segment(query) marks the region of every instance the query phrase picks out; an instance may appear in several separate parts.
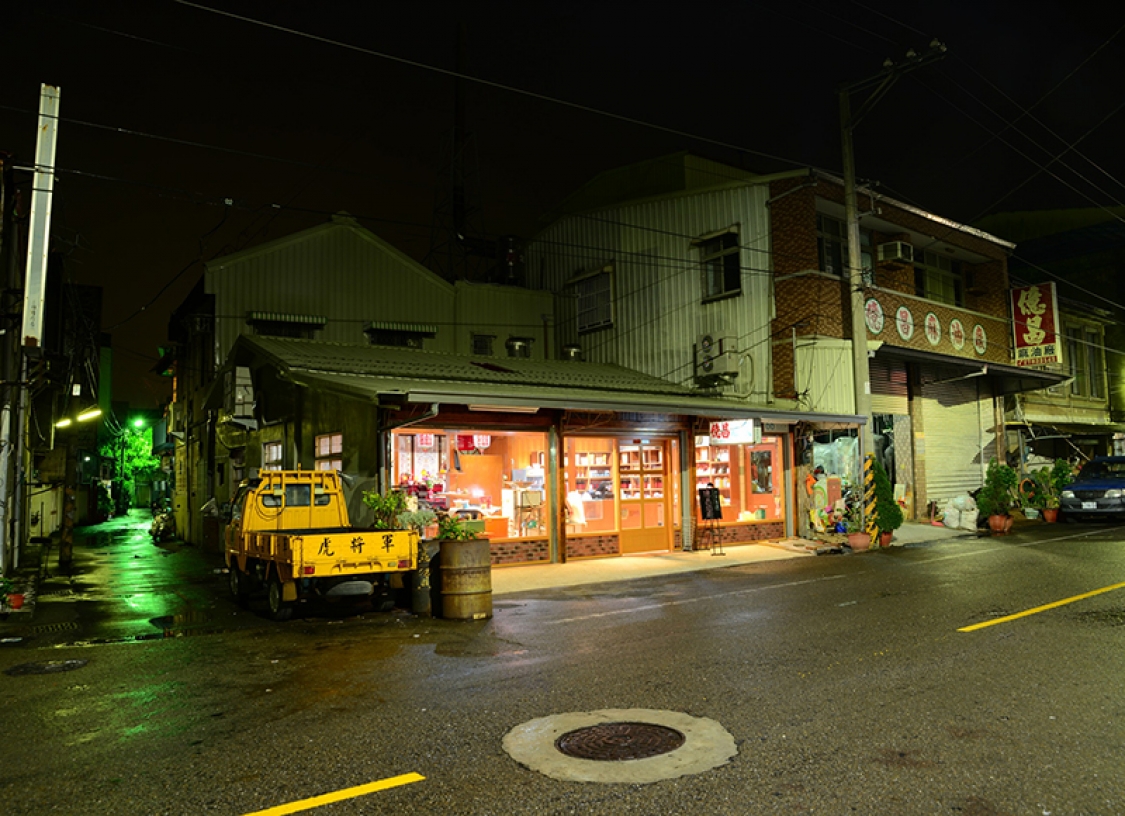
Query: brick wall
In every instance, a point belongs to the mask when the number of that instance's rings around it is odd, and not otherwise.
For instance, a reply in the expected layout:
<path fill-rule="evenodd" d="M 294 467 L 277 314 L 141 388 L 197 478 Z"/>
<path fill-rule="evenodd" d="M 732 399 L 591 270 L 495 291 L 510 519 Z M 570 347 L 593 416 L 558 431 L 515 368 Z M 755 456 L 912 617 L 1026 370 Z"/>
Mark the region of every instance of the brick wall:
<path fill-rule="evenodd" d="M 814 270 L 819 268 L 815 226 L 816 220 L 815 188 L 810 187 L 790 193 L 783 198 L 777 197 L 808 182 L 806 178 L 793 178 L 771 182 L 770 190 L 770 218 L 773 274 L 781 276 L 807 270 Z"/>
<path fill-rule="evenodd" d="M 1011 324 L 1006 317 L 993 317 L 895 292 L 879 289 L 868 289 L 867 296 L 880 302 L 884 315 L 884 327 L 878 335 L 868 331 L 868 338 L 881 340 L 889 346 L 915 349 L 984 362 L 1011 363 Z M 902 339 L 895 326 L 895 313 L 900 306 L 904 306 L 911 312 L 914 322 L 913 335 L 907 340 Z M 941 336 L 937 344 L 931 344 L 925 334 L 923 320 L 930 311 L 936 315 L 940 323 Z M 965 335 L 963 347 L 959 350 L 954 347 L 950 334 L 950 324 L 955 317 L 961 321 Z M 979 355 L 974 348 L 972 331 L 977 323 L 986 331 L 987 345 L 985 354 Z"/>
<path fill-rule="evenodd" d="M 491 564 L 498 565 L 545 563 L 550 561 L 550 547 L 548 538 L 538 538 L 536 539 L 518 539 L 492 542 L 490 548 Z"/>
<path fill-rule="evenodd" d="M 566 545 L 567 558 L 580 558 L 613 555 L 618 555 L 621 550 L 617 534 L 598 536 L 567 536 Z"/>

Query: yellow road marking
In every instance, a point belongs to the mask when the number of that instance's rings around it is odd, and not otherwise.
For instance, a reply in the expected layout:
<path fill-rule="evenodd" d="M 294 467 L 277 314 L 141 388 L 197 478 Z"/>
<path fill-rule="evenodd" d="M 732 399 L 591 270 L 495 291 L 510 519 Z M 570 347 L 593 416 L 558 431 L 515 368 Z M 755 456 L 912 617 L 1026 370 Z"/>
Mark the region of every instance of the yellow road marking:
<path fill-rule="evenodd" d="M 416 782 L 423 781 L 425 777 L 416 773 L 409 773 L 354 787 L 344 789 L 330 793 L 246 814 L 243 816 L 283 816 L 351 798 Z"/>
<path fill-rule="evenodd" d="M 994 625 L 1014 620 L 1048 610 L 1101 594 L 1118 589 L 1125 588 L 1125 581 L 1075 596 L 1030 609 L 1003 617 L 957 629 L 958 632 L 970 632 Z"/>

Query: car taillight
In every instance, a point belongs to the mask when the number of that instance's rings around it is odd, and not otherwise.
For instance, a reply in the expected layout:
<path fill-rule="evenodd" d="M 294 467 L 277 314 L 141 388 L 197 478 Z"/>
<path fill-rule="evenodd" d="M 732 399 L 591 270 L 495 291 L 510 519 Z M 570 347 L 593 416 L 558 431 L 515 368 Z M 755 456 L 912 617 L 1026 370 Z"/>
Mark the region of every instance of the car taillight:
<path fill-rule="evenodd" d="M 303 567 L 302 573 L 306 575 L 310 575 L 315 574 L 315 565 L 307 565 Z"/>

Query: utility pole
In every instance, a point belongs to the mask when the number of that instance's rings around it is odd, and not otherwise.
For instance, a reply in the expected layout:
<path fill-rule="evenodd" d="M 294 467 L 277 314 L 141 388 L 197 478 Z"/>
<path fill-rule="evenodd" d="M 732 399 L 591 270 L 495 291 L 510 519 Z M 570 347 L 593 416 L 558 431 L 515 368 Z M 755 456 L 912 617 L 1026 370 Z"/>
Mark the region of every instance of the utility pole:
<path fill-rule="evenodd" d="M 848 249 L 848 282 L 851 312 L 855 414 L 865 418 L 860 437 L 861 451 L 864 457 L 874 452 L 870 430 L 871 400 L 865 307 L 866 282 L 863 275 L 857 203 L 853 135 L 854 130 L 861 120 L 890 89 L 901 75 L 944 57 L 946 46 L 935 39 L 930 44 L 927 53 L 920 55 L 912 49 L 907 52 L 904 61 L 896 63 L 888 59 L 884 61 L 883 70 L 871 77 L 841 86 L 839 93 L 842 150 L 843 156 L 845 212 Z M 872 86 L 876 87 L 853 115 L 851 111 L 850 95 Z"/>
<path fill-rule="evenodd" d="M 9 496 L 22 496 L 22 491 L 12 489 L 8 477 L 13 449 L 16 456 L 17 484 L 24 469 L 28 399 L 28 357 L 42 355 L 41 342 L 48 256 L 60 89 L 43 83 L 41 89 L 34 177 L 31 204 L 26 273 L 25 277 L 22 331 L 23 358 L 20 365 L 18 412 L 13 421 L 11 401 L 6 402 L 0 414 L 0 570 L 18 566 L 20 549 L 17 541 L 7 541 L 7 534 L 18 535 L 18 531 L 9 525 L 10 518 L 19 514 Z M 12 564 L 6 563 L 5 553 L 10 549 L 12 553 Z"/>

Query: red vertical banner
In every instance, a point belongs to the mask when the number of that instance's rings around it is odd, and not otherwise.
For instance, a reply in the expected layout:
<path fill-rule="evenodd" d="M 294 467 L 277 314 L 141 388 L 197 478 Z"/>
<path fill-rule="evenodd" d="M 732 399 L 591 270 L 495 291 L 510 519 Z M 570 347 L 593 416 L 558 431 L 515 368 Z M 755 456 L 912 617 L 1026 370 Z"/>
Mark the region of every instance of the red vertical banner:
<path fill-rule="evenodd" d="M 1062 363 L 1062 346 L 1058 333 L 1059 327 L 1057 293 L 1054 282 L 1011 289 L 1010 293 L 1013 324 L 1013 346 L 1014 362 L 1018 367 Z"/>

